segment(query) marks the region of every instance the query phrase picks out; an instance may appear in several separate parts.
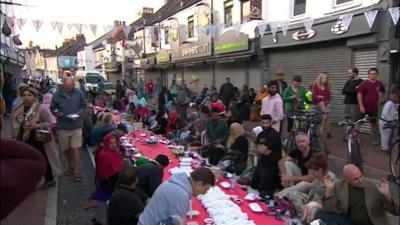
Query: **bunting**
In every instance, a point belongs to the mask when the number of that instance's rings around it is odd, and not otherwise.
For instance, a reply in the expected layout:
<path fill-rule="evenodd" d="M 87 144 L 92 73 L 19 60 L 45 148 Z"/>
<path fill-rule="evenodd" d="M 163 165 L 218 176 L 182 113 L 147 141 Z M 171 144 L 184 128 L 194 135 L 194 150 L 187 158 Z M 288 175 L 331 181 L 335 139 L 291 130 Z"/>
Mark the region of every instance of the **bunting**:
<path fill-rule="evenodd" d="M 393 22 L 395 26 L 396 26 L 399 19 L 399 12 L 400 7 L 392 7 L 394 8 L 390 8 L 388 9 L 391 16 Z"/>
<path fill-rule="evenodd" d="M 13 28 L 15 23 L 15 17 L 12 17 L 6 16 L 5 19 L 7 23 L 10 28 Z"/>
<path fill-rule="evenodd" d="M 39 32 L 40 29 L 43 23 L 43 21 L 41 20 L 32 20 L 32 22 L 36 31 Z"/>
<path fill-rule="evenodd" d="M 96 36 L 97 29 L 97 25 L 95 24 L 89 24 L 90 29 L 94 37 L 95 36 Z"/>
<path fill-rule="evenodd" d="M 67 23 L 67 27 L 68 31 L 72 31 L 70 30 L 72 29 L 74 25 L 70 23 Z"/>
<path fill-rule="evenodd" d="M 368 11 L 364 12 L 364 14 L 368 23 L 369 28 L 372 28 L 373 25 L 378 12 L 378 10 L 371 10 L 373 11 Z"/>
<path fill-rule="evenodd" d="M 352 20 L 353 14 L 347 14 L 343 15 L 340 15 L 338 20 L 344 25 L 345 30 L 349 30 L 348 29 L 350 25 Z"/>
<path fill-rule="evenodd" d="M 279 26 L 279 22 L 275 21 L 270 21 L 272 22 L 269 22 L 270 29 L 273 35 L 274 36 L 275 36 Z"/>
<path fill-rule="evenodd" d="M 58 22 L 57 28 L 59 32 L 60 36 L 62 34 L 63 26 L 64 24 L 62 22 Z"/>
<path fill-rule="evenodd" d="M 51 25 L 54 32 L 56 30 L 58 26 L 58 22 L 53 21 L 52 23 L 51 21 Z"/>
<path fill-rule="evenodd" d="M 257 25 L 257 27 L 260 35 L 262 38 L 265 32 L 265 28 L 266 30 L 267 24 L 264 22 L 262 22 Z"/>
<path fill-rule="evenodd" d="M 18 28 L 21 30 L 22 28 L 25 24 L 27 20 L 23 18 L 17 18 L 15 21 Z"/>
<path fill-rule="evenodd" d="M 283 35 L 286 36 L 287 34 L 287 33 L 289 26 L 289 20 L 283 20 L 285 21 L 281 21 L 280 24 L 282 31 Z"/>
<path fill-rule="evenodd" d="M 303 23 L 307 32 L 310 32 L 312 28 L 313 22 L 314 24 L 314 19 L 312 18 L 311 18 L 304 20 Z"/>

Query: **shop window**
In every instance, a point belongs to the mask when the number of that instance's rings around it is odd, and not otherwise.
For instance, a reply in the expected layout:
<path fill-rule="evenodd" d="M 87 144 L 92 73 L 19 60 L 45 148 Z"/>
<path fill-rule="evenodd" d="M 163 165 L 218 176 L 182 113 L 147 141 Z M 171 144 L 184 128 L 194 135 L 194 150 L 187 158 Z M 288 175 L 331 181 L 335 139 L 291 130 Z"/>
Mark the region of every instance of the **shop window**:
<path fill-rule="evenodd" d="M 190 38 L 194 37 L 194 16 L 189 16 L 188 19 L 188 37 Z"/>
<path fill-rule="evenodd" d="M 252 20 L 257 20 L 262 19 L 261 13 L 262 5 L 262 1 L 260 0 L 241 0 L 241 21 L 242 23 L 245 22 Z"/>
<path fill-rule="evenodd" d="M 229 27 L 233 25 L 232 18 L 233 1 L 234 0 L 229 0 L 224 2 L 224 22 L 226 27 Z"/>
<path fill-rule="evenodd" d="M 166 45 L 169 44 L 169 35 L 170 35 L 169 31 L 169 27 L 164 27 L 164 39 L 165 41 L 164 42 Z"/>
<path fill-rule="evenodd" d="M 293 7 L 292 16 L 294 17 L 299 16 L 305 14 L 306 10 L 306 0 L 293 0 Z"/>
<path fill-rule="evenodd" d="M 250 4 L 250 0 L 245 0 L 247 1 L 242 1 L 241 4 L 241 21 L 244 22 L 248 21 L 250 17 L 250 11 L 251 13 Z"/>

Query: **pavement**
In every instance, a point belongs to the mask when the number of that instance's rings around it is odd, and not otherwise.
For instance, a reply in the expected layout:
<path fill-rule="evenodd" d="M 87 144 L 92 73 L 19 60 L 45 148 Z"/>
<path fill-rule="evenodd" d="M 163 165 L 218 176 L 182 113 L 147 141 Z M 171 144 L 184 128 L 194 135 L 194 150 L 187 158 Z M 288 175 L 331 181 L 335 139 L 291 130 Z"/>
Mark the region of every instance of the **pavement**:
<path fill-rule="evenodd" d="M 77 183 L 73 181 L 71 177 L 61 176 L 59 177 L 57 186 L 46 191 L 37 191 L 24 201 L 20 206 L 1 222 L 2 225 L 82 225 L 86 225 L 91 219 L 95 218 L 100 222 L 104 224 L 106 221 L 106 203 L 100 203 L 98 207 L 93 209 L 83 210 L 82 206 L 90 196 L 94 189 L 94 166 L 87 148 L 82 148 L 81 153 L 81 174 L 83 178 L 82 182 Z M 372 145 L 372 139 L 366 134 L 361 134 L 361 147 L 364 159 L 364 172 L 367 178 L 379 179 L 387 176 L 389 172 L 388 161 L 388 156 L 381 153 L 378 146 Z M 326 140 L 330 151 L 329 161 L 331 170 L 340 177 L 342 169 L 346 162 L 346 143 L 341 141 L 344 130 L 340 128 L 332 128 L 333 138 Z M 250 132 L 254 126 L 258 126 L 258 122 L 245 121 L 243 125 L 246 131 Z M 392 192 L 397 200 L 399 199 L 399 186 L 391 184 Z M 399 217 L 390 216 L 392 224 L 399 224 Z M 62 165 L 66 165 L 66 158 L 61 154 Z M 10 131 L 11 127 L 6 127 L 6 133 Z M 10 122 L 6 118 L 6 125 Z"/>

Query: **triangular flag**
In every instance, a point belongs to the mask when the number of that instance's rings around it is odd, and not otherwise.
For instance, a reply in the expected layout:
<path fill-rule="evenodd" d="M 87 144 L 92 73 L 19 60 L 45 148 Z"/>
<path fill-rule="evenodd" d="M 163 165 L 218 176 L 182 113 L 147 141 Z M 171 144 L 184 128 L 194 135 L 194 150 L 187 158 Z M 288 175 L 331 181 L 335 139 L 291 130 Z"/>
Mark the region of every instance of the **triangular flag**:
<path fill-rule="evenodd" d="M 39 20 L 32 20 L 32 22 L 36 31 L 39 32 L 40 29 L 43 23 L 43 21 Z"/>
<path fill-rule="evenodd" d="M 210 25 L 211 27 L 211 31 L 210 29 L 211 33 L 212 38 L 217 38 L 218 36 L 218 27 L 220 27 L 216 24 L 212 24 L 214 25 Z"/>
<path fill-rule="evenodd" d="M 10 28 L 13 28 L 15 23 L 14 24 L 15 18 L 13 17 L 6 16 L 5 18 L 7 23 Z"/>
<path fill-rule="evenodd" d="M 124 33 L 125 35 L 125 37 L 127 40 L 131 29 L 130 26 L 123 26 Z"/>
<path fill-rule="evenodd" d="M 282 30 L 283 35 L 286 36 L 289 26 L 289 20 L 285 20 L 280 22 L 280 26 Z"/>
<path fill-rule="evenodd" d="M 307 19 L 303 21 L 305 28 L 307 32 L 311 32 L 310 31 L 314 22 L 314 19 L 312 18 L 308 18 L 310 19 Z"/>
<path fill-rule="evenodd" d="M 399 19 L 399 11 L 400 7 L 393 7 L 388 9 L 391 16 L 393 22 L 395 26 L 396 26 Z"/>
<path fill-rule="evenodd" d="M 97 25 L 95 24 L 89 24 L 90 29 L 93 35 L 96 36 L 97 29 Z"/>
<path fill-rule="evenodd" d="M 62 22 L 58 22 L 57 27 L 58 30 L 61 35 L 62 33 L 63 27 L 63 23 Z"/>
<path fill-rule="evenodd" d="M 71 31 L 72 27 L 73 29 L 74 24 L 68 23 L 67 24 L 68 31 Z"/>
<path fill-rule="evenodd" d="M 235 36 L 238 38 L 240 35 L 241 28 L 241 24 L 239 23 L 237 23 L 233 25 L 233 27 L 235 31 Z"/>
<path fill-rule="evenodd" d="M 262 22 L 257 25 L 257 26 L 259 33 L 261 37 L 264 35 L 266 27 L 267 27 L 267 24 L 264 22 Z"/>
<path fill-rule="evenodd" d="M 102 42 L 102 45 L 105 47 L 107 44 L 107 40 L 105 38 Z"/>
<path fill-rule="evenodd" d="M 76 29 L 79 33 L 82 33 L 83 24 L 75 23 L 73 24 Z"/>
<path fill-rule="evenodd" d="M 346 31 L 347 31 L 350 25 L 352 20 L 353 14 L 344 14 L 346 15 L 341 15 L 340 14 L 339 19 L 343 25 Z"/>
<path fill-rule="evenodd" d="M 25 24 L 27 20 L 23 18 L 17 18 L 15 21 L 17 25 L 17 26 L 21 31 L 21 29 Z"/>
<path fill-rule="evenodd" d="M 54 21 L 53 22 L 52 20 L 51 25 L 54 32 L 57 27 L 58 25 L 58 22 Z"/>
<path fill-rule="evenodd" d="M 275 35 L 277 31 L 279 26 L 279 22 L 275 21 L 270 21 L 272 22 L 269 22 L 270 29 L 274 36 L 275 36 Z"/>
<path fill-rule="evenodd" d="M 368 11 L 364 12 L 364 14 L 367 20 L 369 27 L 370 28 L 372 28 L 373 25 L 377 14 L 378 12 L 378 10 L 371 10 L 373 11 Z"/>

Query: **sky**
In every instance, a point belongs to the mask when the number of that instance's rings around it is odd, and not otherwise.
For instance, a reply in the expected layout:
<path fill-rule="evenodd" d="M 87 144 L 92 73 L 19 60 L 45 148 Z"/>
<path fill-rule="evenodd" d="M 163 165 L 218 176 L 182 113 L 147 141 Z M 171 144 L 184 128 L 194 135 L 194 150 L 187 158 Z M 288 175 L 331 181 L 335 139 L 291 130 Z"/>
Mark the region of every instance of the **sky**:
<path fill-rule="evenodd" d="M 142 7 L 153 7 L 155 12 L 164 4 L 164 0 L 12 0 L 13 2 L 23 4 L 27 6 L 8 6 L 6 10 L 8 15 L 13 15 L 17 18 L 24 18 L 28 20 L 21 29 L 16 28 L 16 33 L 20 34 L 20 38 L 23 43 L 23 47 L 27 46 L 31 39 L 34 45 L 38 45 L 44 48 L 49 48 L 54 49 L 56 45 L 61 47 L 62 41 L 66 38 L 70 38 L 75 36 L 78 32 L 74 27 L 69 32 L 66 23 L 97 24 L 97 35 L 94 36 L 89 27 L 82 29 L 82 33 L 85 35 L 87 44 L 104 34 L 103 25 L 113 25 L 114 20 L 126 21 L 128 25 L 137 19 L 141 11 Z M 51 24 L 52 21 L 64 23 L 62 35 L 57 31 L 53 31 Z M 32 24 L 32 20 L 43 20 L 43 24 L 38 33 Z"/>

